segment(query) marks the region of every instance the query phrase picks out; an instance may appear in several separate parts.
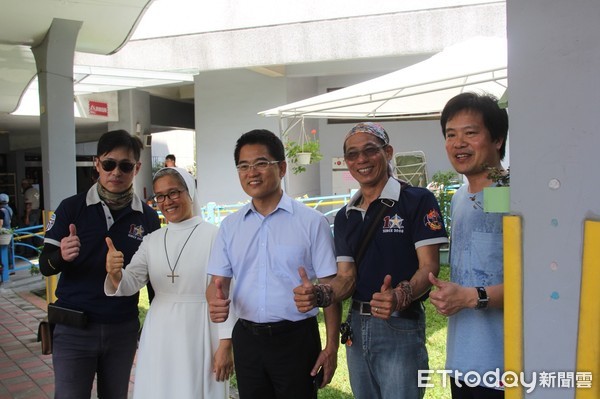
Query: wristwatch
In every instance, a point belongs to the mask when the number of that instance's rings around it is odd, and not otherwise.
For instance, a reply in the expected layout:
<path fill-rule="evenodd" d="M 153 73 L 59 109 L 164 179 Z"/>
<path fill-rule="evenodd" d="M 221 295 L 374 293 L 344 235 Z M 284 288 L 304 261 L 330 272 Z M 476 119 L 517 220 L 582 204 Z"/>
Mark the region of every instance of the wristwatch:
<path fill-rule="evenodd" d="M 478 295 L 478 301 L 476 306 L 475 309 L 483 309 L 487 308 L 489 300 L 487 293 L 484 287 L 475 287 L 477 291 Z"/>

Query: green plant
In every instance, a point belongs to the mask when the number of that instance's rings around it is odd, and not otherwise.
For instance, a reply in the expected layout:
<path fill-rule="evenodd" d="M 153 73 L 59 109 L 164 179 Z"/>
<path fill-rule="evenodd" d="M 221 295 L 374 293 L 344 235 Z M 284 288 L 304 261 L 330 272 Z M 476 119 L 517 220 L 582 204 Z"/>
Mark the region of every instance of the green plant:
<path fill-rule="evenodd" d="M 156 162 L 156 163 L 152 165 L 152 175 L 153 175 L 161 169 L 165 167 L 165 165 L 164 161 L 159 161 L 161 162 Z"/>
<path fill-rule="evenodd" d="M 451 227 L 450 206 L 452 197 L 456 190 L 455 186 L 459 184 L 458 175 L 454 170 L 448 170 L 446 171 L 439 171 L 434 174 L 428 187 L 434 194 L 438 202 L 446 229 L 449 236 Z"/>
<path fill-rule="evenodd" d="M 323 157 L 320 151 L 320 144 L 316 137 L 317 130 L 312 128 L 311 133 L 312 137 L 309 137 L 305 129 L 304 118 L 301 118 L 294 123 L 281 135 L 284 139 L 285 155 L 287 160 L 291 167 L 293 173 L 298 174 L 306 171 L 305 165 L 310 164 L 318 163 Z M 298 141 L 290 140 L 290 133 L 297 124 L 300 124 Z M 301 159 L 300 154 L 305 153 L 310 154 L 310 159 L 307 161 Z"/>
<path fill-rule="evenodd" d="M 510 167 L 505 170 L 497 167 L 491 167 L 484 164 L 484 168 L 488 170 L 488 179 L 492 180 L 492 181 L 496 182 L 497 186 L 502 187 L 506 187 L 510 186 Z"/>
<path fill-rule="evenodd" d="M 300 143 L 293 141 L 289 141 L 285 144 L 286 158 L 292 166 L 292 170 L 295 175 L 306 171 L 305 165 L 299 163 L 298 154 L 303 153 L 310 153 L 310 164 L 319 162 L 323 157 L 320 151 L 320 144 L 318 140 L 307 140 Z"/>
<path fill-rule="evenodd" d="M 10 234 L 10 235 L 14 234 L 14 229 L 10 228 L 6 228 L 2 227 L 1 229 L 0 227 L 0 235 Z"/>

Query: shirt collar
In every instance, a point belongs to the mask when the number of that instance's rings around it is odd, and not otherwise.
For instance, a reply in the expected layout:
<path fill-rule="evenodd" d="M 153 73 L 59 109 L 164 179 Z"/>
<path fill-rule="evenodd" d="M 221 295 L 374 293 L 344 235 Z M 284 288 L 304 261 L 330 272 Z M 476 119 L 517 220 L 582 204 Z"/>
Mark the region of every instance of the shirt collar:
<path fill-rule="evenodd" d="M 100 203 L 102 201 L 98 193 L 97 184 L 99 183 L 95 183 L 88 191 L 86 195 L 86 205 L 88 206 Z M 132 198 L 131 207 L 133 211 L 143 212 L 143 208 L 142 203 L 138 196 L 134 193 Z"/>
<path fill-rule="evenodd" d="M 393 177 L 390 176 L 379 197 L 379 199 L 388 199 L 393 201 L 397 201 L 400 196 L 401 189 L 401 185 L 399 181 Z M 349 211 L 354 210 L 364 211 L 363 209 L 356 206 L 355 205 L 362 196 L 360 188 L 352 197 L 349 202 L 346 208 L 346 216 L 349 216 Z"/>
<path fill-rule="evenodd" d="M 275 213 L 279 208 L 290 213 L 293 214 L 293 202 L 292 198 L 288 196 L 284 191 L 281 198 L 276 208 L 270 214 Z M 249 212 L 258 213 L 253 204 L 251 200 L 243 210 L 244 217 L 248 216 Z"/>

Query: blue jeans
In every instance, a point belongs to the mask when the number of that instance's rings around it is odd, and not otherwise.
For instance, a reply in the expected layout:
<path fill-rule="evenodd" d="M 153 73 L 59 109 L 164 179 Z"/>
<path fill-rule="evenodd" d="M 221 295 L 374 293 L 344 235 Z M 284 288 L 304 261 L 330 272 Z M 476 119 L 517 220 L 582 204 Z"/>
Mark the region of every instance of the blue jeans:
<path fill-rule="evenodd" d="M 412 319 L 393 317 L 388 320 L 383 320 L 367 316 L 361 316 L 357 310 L 352 310 L 351 323 L 353 334 L 352 346 L 347 347 L 347 360 L 352 391 L 356 399 L 422 399 L 426 388 L 418 388 L 418 369 L 428 369 L 428 358 L 425 342 L 425 314 L 421 304 L 418 319 Z"/>
<path fill-rule="evenodd" d="M 91 323 L 84 329 L 57 324 L 54 329 L 53 342 L 53 363 L 55 378 L 55 399 L 90 398 L 94 379 L 97 372 L 97 385 L 98 397 L 110 399 L 121 398 L 127 399 L 131 369 L 137 347 L 137 336 L 139 328 L 139 322 L 137 318 L 127 322 L 111 324 Z"/>

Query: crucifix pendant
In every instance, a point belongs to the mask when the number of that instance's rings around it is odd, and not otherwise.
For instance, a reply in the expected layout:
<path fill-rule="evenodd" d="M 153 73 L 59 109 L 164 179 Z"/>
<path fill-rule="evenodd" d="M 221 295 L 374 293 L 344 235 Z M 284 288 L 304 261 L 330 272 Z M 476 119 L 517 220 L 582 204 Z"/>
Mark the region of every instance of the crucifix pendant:
<path fill-rule="evenodd" d="M 174 283 L 175 277 L 179 277 L 179 275 L 175 275 L 173 270 L 172 272 L 169 276 L 168 274 L 167 277 L 171 277 L 172 281 L 172 283 Z"/>

